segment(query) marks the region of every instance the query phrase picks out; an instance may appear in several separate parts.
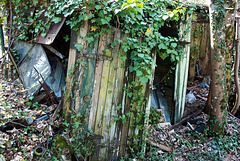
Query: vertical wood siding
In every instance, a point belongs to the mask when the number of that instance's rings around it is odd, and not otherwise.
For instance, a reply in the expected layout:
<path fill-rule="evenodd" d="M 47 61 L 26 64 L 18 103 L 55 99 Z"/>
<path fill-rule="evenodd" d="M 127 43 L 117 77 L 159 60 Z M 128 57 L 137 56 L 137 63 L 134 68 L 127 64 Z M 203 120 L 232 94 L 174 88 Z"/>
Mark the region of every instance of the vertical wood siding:
<path fill-rule="evenodd" d="M 176 123 L 181 120 L 181 119 L 183 115 L 185 104 L 186 89 L 187 85 L 188 71 L 189 61 L 190 49 L 190 45 L 186 45 L 184 49 L 185 54 L 183 58 L 178 62 L 176 66 L 175 77 L 175 81 L 174 98 L 175 106 L 174 123 Z M 180 40 L 183 41 L 190 42 L 191 34 L 191 26 L 188 22 L 187 24 L 181 23 L 180 26 L 180 35 L 182 39 Z M 187 16 L 187 20 L 190 21 L 192 16 Z M 186 33 L 184 32 L 188 30 L 189 32 Z"/>

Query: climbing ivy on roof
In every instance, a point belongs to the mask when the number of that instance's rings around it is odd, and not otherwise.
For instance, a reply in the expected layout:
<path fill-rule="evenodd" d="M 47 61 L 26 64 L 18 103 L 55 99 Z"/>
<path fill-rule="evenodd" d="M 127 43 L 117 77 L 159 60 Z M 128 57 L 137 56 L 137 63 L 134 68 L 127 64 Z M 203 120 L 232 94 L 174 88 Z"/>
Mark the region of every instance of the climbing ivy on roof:
<path fill-rule="evenodd" d="M 47 6 L 44 2 L 35 0 L 34 1 L 20 0 L 12 0 L 6 2 L 7 13 L 13 12 L 12 16 L 15 36 L 19 39 L 27 41 L 32 40 L 36 40 L 39 35 L 46 37 L 46 30 L 50 28 L 51 23 L 59 23 L 62 19 L 59 15 L 63 15 L 69 19 L 65 22 L 75 31 L 78 31 L 79 27 L 83 25 L 85 21 L 89 21 L 91 24 L 91 32 L 88 33 L 88 38 L 86 38 L 89 43 L 106 32 L 110 33 L 113 27 L 121 28 L 123 32 L 129 35 L 126 42 L 122 42 L 122 47 L 125 52 L 131 52 L 131 59 L 134 60 L 134 66 L 130 67 L 131 72 L 136 72 L 143 84 L 149 80 L 151 71 L 150 70 L 150 66 L 153 62 L 151 55 L 153 51 L 157 52 L 162 59 L 169 57 L 173 63 L 174 62 L 178 61 L 183 57 L 182 47 L 179 42 L 180 37 L 163 36 L 160 29 L 164 26 L 170 26 L 172 21 L 178 24 L 186 13 L 191 13 L 194 7 L 186 7 L 186 5 L 177 1 L 161 0 L 145 1 L 147 0 L 114 0 L 106 1 L 102 0 L 92 1 L 86 1 L 72 0 L 68 1 L 56 0 L 51 0 Z M 76 44 L 77 49 L 81 50 L 81 46 Z M 123 55 L 122 59 L 127 59 Z M 13 10 L 9 10 L 11 6 Z"/>

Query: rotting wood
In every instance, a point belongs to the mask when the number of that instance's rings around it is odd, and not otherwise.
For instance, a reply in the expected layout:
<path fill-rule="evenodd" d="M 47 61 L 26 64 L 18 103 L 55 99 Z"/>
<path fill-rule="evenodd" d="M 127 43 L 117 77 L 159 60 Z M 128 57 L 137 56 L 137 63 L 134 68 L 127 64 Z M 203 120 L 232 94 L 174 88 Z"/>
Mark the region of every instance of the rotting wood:
<path fill-rule="evenodd" d="M 115 92 L 115 80 L 117 76 L 116 73 L 117 64 L 118 60 L 118 55 L 116 51 L 117 51 L 119 46 L 117 45 L 108 53 L 105 54 L 109 56 L 111 55 L 112 59 L 112 61 L 110 61 L 109 76 L 108 81 L 107 94 L 105 99 L 106 99 L 104 114 L 104 116 L 102 122 L 103 123 L 102 132 L 103 139 L 102 140 L 103 143 L 107 141 L 110 145 L 109 139 L 110 141 L 109 135 L 110 137 L 109 130 L 110 132 L 111 123 L 111 119 L 113 104 L 113 96 Z M 114 41 L 117 41 L 120 37 L 120 32 L 117 30 L 113 30 L 114 36 Z M 106 152 L 106 148 L 102 148 L 100 151 L 100 155 L 106 155 L 106 159 L 110 150 Z M 111 36 L 110 39 L 107 40 L 110 42 L 111 42 Z"/>
<path fill-rule="evenodd" d="M 88 21 L 86 21 L 84 27 L 85 28 L 80 28 L 80 36 L 77 37 L 79 44 L 83 46 L 82 52 L 78 53 L 76 61 L 80 61 L 83 62 L 74 67 L 77 68 L 76 72 L 72 75 L 73 79 L 75 79 L 75 82 L 72 82 L 71 86 L 71 90 L 68 92 L 71 92 L 72 96 L 73 99 L 71 101 L 72 105 L 72 109 L 75 110 L 76 113 L 80 112 L 82 117 L 84 112 L 84 107 L 82 107 L 80 106 L 82 102 L 81 98 L 83 82 L 86 66 L 85 64 L 87 59 L 84 57 L 83 56 L 84 51 L 86 51 L 88 46 L 87 45 L 85 38 L 87 34 L 89 29 L 89 25 Z M 76 64 L 78 63 L 76 62 L 75 62 Z M 77 84 L 75 83 L 76 81 L 77 83 Z M 82 111 L 79 111 L 80 110 Z"/>
<path fill-rule="evenodd" d="M 189 120 L 193 117 L 198 115 L 202 113 L 203 111 L 203 109 L 201 109 L 196 112 L 188 116 L 177 123 L 169 128 L 169 131 L 176 128 Z"/>
<path fill-rule="evenodd" d="M 21 77 L 21 72 L 20 72 L 18 67 L 10 51 L 9 53 L 8 53 L 11 60 L 18 74 L 19 78 L 19 79 L 21 82 L 22 84 L 23 82 L 23 81 Z"/>
<path fill-rule="evenodd" d="M 119 148 L 121 132 L 121 127 L 120 123 L 115 121 L 114 118 L 114 117 L 118 117 L 120 112 L 115 108 L 120 105 L 122 103 L 123 97 L 123 91 L 122 89 L 124 85 L 124 77 L 125 65 L 125 61 L 122 60 L 121 57 L 124 52 L 124 51 L 119 47 L 115 53 L 119 52 L 118 56 L 117 69 L 116 68 L 117 76 L 115 82 L 115 90 L 113 98 L 114 99 L 113 102 L 111 118 L 110 136 L 110 143 L 114 144 L 112 145 L 118 148 L 112 150 L 111 152 L 112 154 L 111 158 L 115 158 L 119 155 L 117 154 L 120 153 Z M 120 32 L 119 34 L 120 38 L 125 42 L 127 38 L 127 35 L 122 33 L 121 34 L 120 29 L 117 29 L 117 32 Z M 110 154 L 109 152 L 109 156 L 110 158 Z M 122 106 L 123 108 L 123 105 Z"/>
<path fill-rule="evenodd" d="M 205 101 L 207 101 L 207 98 L 205 98 L 197 94 L 196 97 L 197 97 Z"/>
<path fill-rule="evenodd" d="M 63 100 L 60 100 L 60 101 L 53 114 L 51 117 L 51 119 L 50 119 L 52 122 L 56 120 L 57 116 L 57 113 L 60 112 L 58 111 L 62 109 L 63 105 Z"/>
<path fill-rule="evenodd" d="M 64 55 L 63 55 L 58 51 L 56 49 L 49 45 L 42 45 L 57 56 L 62 59 L 64 58 Z"/>
<path fill-rule="evenodd" d="M 80 35 L 78 37 L 77 32 L 72 31 L 71 36 L 71 40 L 70 44 L 71 44 L 70 48 L 69 57 L 68 67 L 67 78 L 66 90 L 67 92 L 64 97 L 64 101 L 63 105 L 64 111 L 67 115 L 65 115 L 65 119 L 68 120 L 69 120 L 70 109 L 71 101 L 71 95 L 74 81 L 76 73 L 75 68 L 76 68 L 77 54 L 78 53 L 76 47 L 75 48 L 75 43 L 85 46 L 85 40 L 79 37 L 85 37 L 88 31 L 88 21 L 86 21 L 84 25 L 84 27 L 80 28 L 79 31 Z M 74 106 L 72 105 L 72 107 L 76 107 Z"/>
<path fill-rule="evenodd" d="M 194 81 L 196 71 L 196 67 L 197 61 L 199 66 L 200 75 L 207 76 L 205 75 L 210 75 L 210 70 L 209 70 L 211 66 L 210 65 L 210 41 L 209 22 L 205 23 L 194 23 L 192 27 L 192 31 L 191 52 L 189 70 L 189 79 L 190 81 Z"/>
<path fill-rule="evenodd" d="M 98 103 L 99 95 L 101 82 L 101 78 L 103 67 L 103 61 L 96 60 L 95 70 L 95 74 L 93 90 L 91 104 L 91 108 L 89 116 L 89 120 L 88 129 L 94 131 L 95 129 L 95 124 L 97 112 L 98 106 L 97 107 Z M 105 51 L 106 38 L 106 34 L 102 36 L 101 36 L 99 40 L 98 51 L 98 53 L 103 54 L 104 49 Z"/>
<path fill-rule="evenodd" d="M 173 149 L 167 146 L 157 143 L 154 142 L 148 139 L 146 139 L 147 143 L 149 143 L 149 144 L 159 148 L 163 150 L 168 152 L 172 152 L 173 150 Z"/>
<path fill-rule="evenodd" d="M 155 50 L 153 57 L 153 63 L 151 67 L 151 71 L 152 71 L 151 75 L 151 79 L 149 81 L 149 87 L 147 91 L 148 99 L 147 103 L 146 104 L 145 117 L 146 119 L 144 121 L 144 126 L 148 127 L 149 122 L 149 118 L 151 106 L 152 95 L 152 91 L 154 87 L 153 84 L 155 72 L 156 67 L 155 69 L 155 67 L 157 54 Z M 146 145 L 145 141 L 146 141 L 146 138 L 142 138 L 145 139 L 143 140 L 143 144 Z M 145 128 L 144 133 L 147 133 L 147 130 L 149 129 Z M 143 151 L 145 154 L 146 148 Z"/>
<path fill-rule="evenodd" d="M 12 121 L 11 121 L 7 123 L 12 124 L 20 126 L 24 128 L 26 128 L 28 127 L 20 123 Z"/>
<path fill-rule="evenodd" d="M 128 117 L 127 116 L 126 121 L 122 126 L 120 138 L 120 153 L 124 155 L 125 155 L 126 151 L 127 143 L 128 133 L 130 121 Z M 125 67 L 125 68 L 124 85 L 129 89 L 128 85 L 128 81 L 129 79 L 133 79 L 133 74 L 127 71 L 129 67 L 131 62 L 130 61 L 130 55 L 129 53 L 125 53 L 127 54 L 127 59 Z M 124 102 L 124 106 L 122 108 L 122 114 L 126 115 L 129 111 L 130 113 L 131 104 L 129 96 L 125 95 Z M 133 91 L 129 91 L 127 92 L 131 92 Z M 124 93 L 126 92 L 125 90 Z"/>
<path fill-rule="evenodd" d="M 103 63 L 103 71 L 101 77 L 101 82 L 99 94 L 98 106 L 96 118 L 95 127 L 96 134 L 102 134 L 102 129 L 104 125 L 102 123 L 104 115 L 105 106 L 106 102 L 107 90 L 108 85 L 108 81 L 110 69 L 110 61 L 108 60 L 104 60 Z M 105 50 L 107 46 L 107 40 L 113 35 L 107 34 L 106 44 Z"/>
<path fill-rule="evenodd" d="M 82 54 L 81 55 L 80 59 L 83 61 L 84 65 L 81 65 L 79 79 L 78 83 L 79 83 L 81 91 L 79 97 L 79 111 L 84 117 L 89 118 L 90 108 L 90 102 L 93 91 L 94 74 L 95 68 L 96 60 L 88 57 L 85 57 L 85 55 L 97 55 L 98 51 L 98 43 L 99 43 L 98 39 L 95 39 L 94 41 L 89 44 L 86 44 L 86 51 Z M 87 53 L 85 54 L 84 54 L 85 52 Z M 83 75 L 80 74 L 83 73 Z"/>
<path fill-rule="evenodd" d="M 190 50 L 190 46 L 186 45 L 185 46 L 184 50 L 186 53 L 182 59 L 180 60 L 176 66 L 175 77 L 174 99 L 175 105 L 174 123 L 176 123 L 180 120 L 183 115 L 185 103 L 186 90 L 188 74 L 189 60 Z M 191 26 L 190 24 L 181 24 L 180 26 L 181 30 L 180 35 L 183 37 L 180 39 L 190 42 L 190 36 L 191 32 L 184 34 L 185 30 L 190 30 L 191 31 Z M 187 16 L 186 19 L 190 20 L 192 16 L 191 14 L 191 16 Z"/>
<path fill-rule="evenodd" d="M 52 95 L 49 90 L 48 86 L 45 81 L 41 73 L 39 73 L 39 71 L 34 67 L 33 67 L 38 74 L 38 76 L 39 74 L 42 79 L 43 83 L 40 81 L 39 82 L 45 91 L 48 96 L 48 99 L 49 97 L 52 103 L 53 104 L 57 103 L 56 100 L 56 95 L 53 99 L 52 96 Z M 47 103 L 52 104 L 50 102 Z"/>

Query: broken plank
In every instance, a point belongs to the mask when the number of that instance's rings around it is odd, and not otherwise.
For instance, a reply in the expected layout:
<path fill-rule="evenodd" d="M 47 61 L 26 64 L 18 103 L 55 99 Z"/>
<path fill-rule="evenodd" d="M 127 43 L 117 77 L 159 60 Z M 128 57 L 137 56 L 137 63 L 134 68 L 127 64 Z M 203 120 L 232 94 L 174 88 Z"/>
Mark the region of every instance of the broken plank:
<path fill-rule="evenodd" d="M 191 118 L 200 114 L 204 111 L 203 110 L 202 108 L 201 110 L 199 110 L 191 115 L 188 116 L 180 121 L 176 124 L 170 127 L 169 130 L 169 131 L 176 128 L 177 127 L 181 125 L 191 119 Z"/>
<path fill-rule="evenodd" d="M 101 83 L 101 79 L 103 67 L 103 61 L 97 60 L 96 63 L 95 68 L 95 72 L 94 77 L 92 98 L 91 103 L 91 107 L 89 116 L 88 129 L 94 131 L 95 131 L 95 124 L 96 118 L 98 107 L 98 101 L 100 90 Z M 101 36 L 99 40 L 98 51 L 99 54 L 103 54 L 104 49 L 105 51 L 106 38 L 106 34 L 105 34 Z"/>
<path fill-rule="evenodd" d="M 111 63 L 110 68 L 109 76 L 108 81 L 108 85 L 106 99 L 104 114 L 103 121 L 102 120 L 103 125 L 102 130 L 102 135 L 103 137 L 102 142 L 104 142 L 108 141 L 109 145 L 110 144 L 109 140 L 109 133 L 111 125 L 111 114 L 113 103 L 113 96 L 115 92 L 115 80 L 117 76 L 116 73 L 117 64 L 118 58 L 118 54 L 113 50 L 117 50 L 118 46 L 114 46 L 116 47 L 111 51 L 109 53 L 105 53 L 109 56 L 111 55 L 113 59 L 110 63 Z M 106 158 L 108 158 L 108 152 L 105 147 L 100 150 L 100 155 L 106 155 Z M 117 41 L 120 37 L 120 32 L 118 32 L 115 30 L 113 31 L 114 35 L 114 40 Z M 108 41 L 110 40 L 111 42 L 111 36 L 110 39 Z M 109 151 L 110 153 L 110 150 Z"/>
<path fill-rule="evenodd" d="M 158 143 L 156 143 L 148 139 L 146 139 L 147 143 L 149 143 L 149 144 L 159 148 L 163 150 L 168 152 L 172 152 L 173 151 L 172 148 L 166 146 Z"/>
<path fill-rule="evenodd" d="M 64 103 L 63 105 L 65 113 L 68 114 L 70 110 L 71 101 L 72 90 L 75 78 L 76 73 L 75 71 L 76 69 L 74 68 L 79 68 L 77 69 L 81 68 L 77 66 L 77 54 L 78 52 L 75 46 L 76 43 L 81 45 L 83 46 L 87 46 L 85 45 L 86 43 L 84 38 L 87 34 L 89 25 L 88 26 L 88 21 L 86 21 L 83 27 L 79 29 L 79 36 L 76 31 L 75 33 L 72 29 L 71 38 L 69 57 L 68 67 L 67 74 L 67 80 L 66 89 L 66 93 L 64 97 Z M 69 118 L 67 114 L 65 117 L 66 120 L 69 120 Z"/>
<path fill-rule="evenodd" d="M 117 50 L 113 52 L 117 54 L 118 54 L 118 58 L 116 70 L 117 70 L 116 73 L 117 76 L 115 80 L 115 86 L 113 98 L 113 103 L 111 115 L 111 125 L 110 129 L 109 134 L 110 143 L 112 143 L 112 146 L 116 147 L 116 150 L 113 149 L 111 152 L 113 157 L 116 156 L 114 157 L 118 156 L 119 151 L 119 147 L 121 132 L 121 130 L 118 123 L 113 119 L 116 117 L 118 117 L 119 111 L 117 111 L 116 107 L 120 105 L 121 105 L 123 98 L 124 77 L 125 69 L 125 61 L 122 60 L 121 57 L 123 53 L 123 50 L 121 49 L 117 49 L 116 47 Z M 124 43 L 125 40 L 126 42 L 126 34 L 121 34 L 121 32 L 119 29 L 115 29 L 117 30 L 117 36 L 119 33 L 119 38 L 120 36 Z M 120 48 L 120 44 L 118 44 L 119 46 Z M 124 106 L 123 103 L 122 106 Z M 121 109 L 120 110 L 121 112 Z"/>
<path fill-rule="evenodd" d="M 87 118 L 89 117 L 90 107 L 90 103 L 92 95 L 94 76 L 95 66 L 96 60 L 91 58 L 84 58 L 86 59 L 84 63 L 85 69 L 84 73 L 82 77 L 82 81 L 80 89 L 81 89 L 80 98 L 80 110 L 79 112 Z M 82 56 L 85 57 L 85 55 L 95 54 L 96 56 L 97 52 L 98 44 L 98 39 L 95 39 L 92 43 L 88 44 L 87 51 L 87 53 Z"/>
<path fill-rule="evenodd" d="M 64 55 L 63 55 L 58 51 L 56 49 L 49 45 L 44 45 L 45 49 L 46 48 L 57 56 L 62 59 L 64 58 Z"/>
<path fill-rule="evenodd" d="M 108 85 L 108 81 L 110 69 L 110 61 L 108 60 L 104 60 L 103 62 L 103 66 L 101 80 L 100 90 L 99 95 L 98 106 L 95 125 L 95 130 L 96 134 L 97 134 L 101 135 L 102 131 L 102 126 L 103 128 L 102 121 L 102 120 L 104 116 L 105 105 L 106 101 L 107 89 Z M 111 36 L 113 35 L 107 34 L 106 42 Z M 106 43 L 105 45 L 107 45 Z"/>

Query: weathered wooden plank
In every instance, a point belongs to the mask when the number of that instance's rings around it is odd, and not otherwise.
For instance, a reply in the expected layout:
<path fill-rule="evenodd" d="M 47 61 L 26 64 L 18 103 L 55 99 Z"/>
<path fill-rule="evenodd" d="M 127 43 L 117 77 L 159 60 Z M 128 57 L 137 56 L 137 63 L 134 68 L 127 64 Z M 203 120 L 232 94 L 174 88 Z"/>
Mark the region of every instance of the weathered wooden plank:
<path fill-rule="evenodd" d="M 89 29 L 89 25 L 87 21 L 86 20 L 84 28 L 80 28 L 78 39 L 79 39 L 78 44 L 82 45 L 83 47 L 82 51 L 79 52 L 77 56 L 76 65 L 77 70 L 73 76 L 75 77 L 75 79 L 73 83 L 71 84 L 72 88 L 72 96 L 73 100 L 71 103 L 72 109 L 73 107 L 75 111 L 74 112 L 78 113 L 81 107 L 80 108 L 81 100 L 80 98 L 81 94 L 81 88 L 83 80 L 83 76 L 85 72 L 86 67 L 84 63 L 78 63 L 81 62 L 85 62 L 86 57 L 83 57 L 84 53 L 87 49 L 88 45 L 85 39 L 84 39 L 87 35 Z"/>
<path fill-rule="evenodd" d="M 117 111 L 116 107 L 122 104 L 122 107 L 125 105 L 121 103 L 124 102 L 123 90 L 124 84 L 125 63 L 121 58 L 123 51 L 122 49 L 119 49 L 114 52 L 114 53 L 118 54 L 118 58 L 116 70 L 117 74 L 116 74 L 117 76 L 115 80 L 115 90 L 113 98 L 113 104 L 111 118 L 111 124 L 109 138 L 110 136 L 110 143 L 117 149 L 112 149 L 111 154 L 111 159 L 115 161 L 118 155 L 120 144 L 120 139 L 121 133 L 120 124 L 115 121 L 114 118 L 119 116 L 119 111 Z M 119 31 L 119 36 L 124 43 L 126 40 L 126 36 L 128 35 L 124 34 L 122 35 L 118 28 L 117 34 L 117 36 Z"/>
<path fill-rule="evenodd" d="M 175 110 L 174 123 L 177 123 L 182 118 L 184 110 L 185 105 L 185 101 L 186 91 L 187 81 L 189 65 L 190 46 L 188 45 L 186 45 L 184 49 L 185 54 L 181 61 L 177 63 L 176 67 L 175 76 L 175 88 L 174 92 Z M 185 36 L 185 31 L 191 29 L 191 28 L 190 24 L 185 24 L 181 23 L 180 28 L 180 35 L 182 36 L 182 40 L 185 41 L 190 42 L 191 32 L 188 32 Z M 187 19 L 190 20 L 192 16 L 187 16 Z"/>
<path fill-rule="evenodd" d="M 79 37 L 85 37 L 88 31 L 88 21 L 86 21 L 84 27 L 79 29 L 80 36 L 76 35 L 78 34 L 72 30 L 71 37 L 70 49 L 69 56 L 69 60 L 67 74 L 66 92 L 67 92 L 64 97 L 64 103 L 63 105 L 65 113 L 69 113 L 70 107 L 70 105 L 72 101 L 71 96 L 73 91 L 72 90 L 72 89 L 76 74 L 75 70 L 77 61 L 77 49 L 75 48 L 75 44 L 78 43 L 84 46 L 85 44 L 85 40 Z M 67 120 L 69 119 L 66 114 L 66 118 Z"/>
<path fill-rule="evenodd" d="M 182 118 L 184 111 L 185 104 L 186 92 L 188 76 L 189 63 L 190 57 L 190 45 L 186 45 L 184 51 L 185 53 L 186 51 L 186 54 L 184 58 L 186 63 L 185 64 L 183 71 L 184 71 L 183 82 L 182 97 L 181 108 L 181 112 L 180 114 L 181 118 Z M 191 32 L 186 32 L 188 33 L 184 36 L 184 40 L 188 42 L 192 41 L 191 40 Z M 187 29 L 191 31 L 192 27 L 190 23 L 186 23 L 188 24 L 185 24 L 185 29 Z M 192 18 L 192 14 L 191 16 L 187 16 L 187 21 L 190 21 Z"/>
<path fill-rule="evenodd" d="M 151 79 L 149 80 L 149 84 L 147 89 L 146 90 L 146 100 L 147 98 L 146 106 L 144 110 L 145 112 L 144 129 L 143 134 L 147 134 L 148 129 L 149 119 L 151 104 L 152 93 L 153 85 L 154 78 L 155 72 L 155 67 L 157 54 L 158 53 L 154 52 L 153 59 L 153 64 L 151 66 Z M 143 136 L 142 144 L 145 144 L 142 146 L 145 147 L 144 145 L 146 145 L 146 139 L 148 138 L 144 137 Z M 146 149 L 144 148 L 143 150 L 143 154 L 145 154 Z"/>
<path fill-rule="evenodd" d="M 89 116 L 89 120 L 88 129 L 94 131 L 95 127 L 95 123 L 97 114 L 98 104 L 98 100 L 100 91 L 101 79 L 103 67 L 103 61 L 101 60 L 97 60 L 96 63 L 95 70 L 95 74 L 93 90 L 91 104 L 91 108 Z M 102 35 L 99 40 L 98 53 L 102 55 L 104 50 L 105 50 L 106 39 L 106 35 Z"/>
<path fill-rule="evenodd" d="M 193 23 L 192 25 L 192 29 L 191 36 L 192 34 L 191 40 L 191 46 L 189 68 L 189 80 L 192 81 L 194 80 L 196 71 L 196 64 L 198 61 L 198 68 L 200 75 L 207 76 L 205 75 L 210 75 L 210 71 L 209 69 L 211 68 L 210 63 L 210 39 L 209 24 L 208 22 L 206 23 Z"/>
<path fill-rule="evenodd" d="M 130 119 L 127 117 L 126 116 L 126 121 L 122 126 L 120 140 L 120 151 L 121 155 L 124 155 L 126 152 L 127 142 L 128 136 L 128 132 L 130 123 Z M 124 84 L 124 88 L 126 88 L 127 87 L 129 91 L 127 92 L 131 92 L 129 87 L 128 86 L 128 81 L 129 79 L 133 79 L 133 74 L 128 72 L 128 68 L 130 64 L 130 54 L 126 52 L 127 56 L 125 68 Z M 122 110 L 122 114 L 126 115 L 129 111 L 130 113 L 131 104 L 129 96 L 127 96 L 126 91 L 124 91 L 123 104 Z"/>
<path fill-rule="evenodd" d="M 95 130 L 96 134 L 102 135 L 102 126 L 103 128 L 102 120 L 104 116 L 105 105 L 106 101 L 107 91 L 108 83 L 110 68 L 110 63 L 112 63 L 108 60 L 104 60 L 103 65 L 103 70 L 101 80 L 100 90 L 99 95 L 98 106 L 96 119 L 95 126 Z M 108 33 L 106 41 L 107 40 L 114 35 L 109 34 Z M 109 44 L 104 44 L 107 45 Z"/>
<path fill-rule="evenodd" d="M 103 121 L 102 120 L 103 125 L 102 132 L 102 136 L 104 136 L 102 140 L 103 143 L 107 141 L 108 142 L 108 146 L 110 146 L 110 137 L 109 139 L 110 134 L 109 133 L 111 125 L 111 119 L 113 103 L 113 96 L 116 91 L 115 90 L 115 80 L 117 76 L 116 76 L 118 57 L 118 55 L 116 51 L 118 50 L 119 45 L 117 45 L 112 49 L 111 53 L 106 53 L 109 57 L 110 55 L 112 56 L 112 60 L 111 62 L 109 76 L 108 83 L 108 87 L 107 91 L 105 107 Z M 114 33 L 114 41 L 118 40 L 120 37 L 120 32 L 116 29 L 115 29 L 111 32 Z M 100 152 L 100 155 L 106 155 L 106 159 L 110 150 L 106 152 L 106 148 L 102 148 Z M 109 40 L 112 42 L 112 41 L 110 38 Z"/>
<path fill-rule="evenodd" d="M 93 58 L 87 58 L 84 65 L 85 66 L 85 70 L 84 74 L 82 78 L 83 80 L 82 79 L 80 98 L 80 108 L 79 113 L 80 111 L 81 115 L 87 118 L 89 117 L 90 107 L 89 108 L 91 98 L 92 96 L 93 84 L 94 78 L 95 64 L 96 60 Z M 95 39 L 92 43 L 88 44 L 87 53 L 85 54 L 90 55 L 96 55 L 97 53 L 98 43 L 98 39 Z M 82 56 L 85 57 L 85 55 Z"/>
<path fill-rule="evenodd" d="M 137 111 L 140 112 L 145 111 L 146 107 L 146 105 L 144 104 L 139 105 L 136 103 L 134 103 L 132 109 Z M 129 136 L 138 135 L 140 131 L 139 130 L 137 126 L 136 127 L 135 129 L 129 128 L 128 134 Z M 146 88 L 146 84 L 144 84 L 142 88 L 142 91 L 141 92 L 143 96 L 142 99 L 146 98 L 146 93 L 147 89 Z M 135 124 L 133 122 L 133 119 L 137 116 L 134 116 L 133 112 L 130 119 L 130 125 L 131 125 Z M 136 86 L 141 86 L 142 84 L 137 78 L 136 81 L 137 83 Z M 136 109 L 136 106 L 140 106 L 140 108 L 138 109 Z M 136 94 L 135 97 L 137 96 Z"/>
<path fill-rule="evenodd" d="M 70 104 L 69 91 L 71 88 L 71 83 L 73 82 L 73 78 L 70 74 L 72 69 L 74 68 L 76 60 L 76 56 L 77 50 L 74 45 L 77 40 L 77 36 L 76 32 L 72 30 L 71 32 L 70 49 L 69 54 L 69 58 L 67 70 L 67 76 L 66 89 L 67 93 L 64 96 L 64 102 L 63 104 L 64 110 L 67 114 L 69 112 Z"/>

